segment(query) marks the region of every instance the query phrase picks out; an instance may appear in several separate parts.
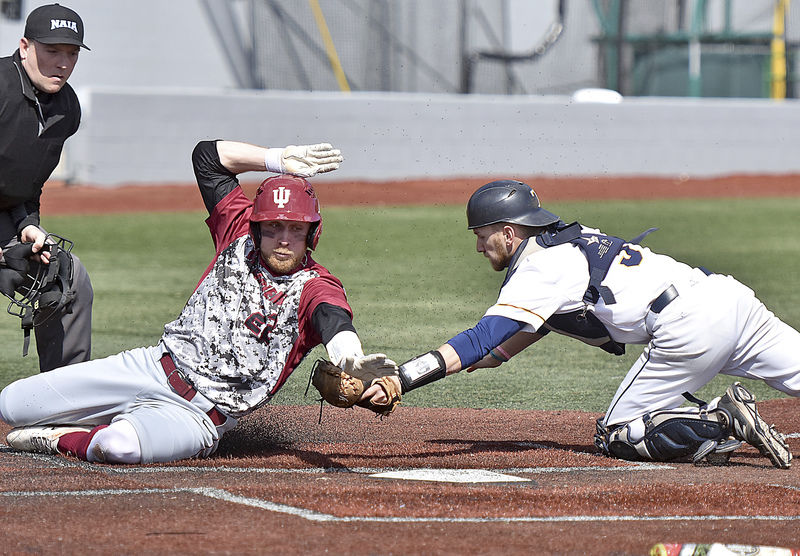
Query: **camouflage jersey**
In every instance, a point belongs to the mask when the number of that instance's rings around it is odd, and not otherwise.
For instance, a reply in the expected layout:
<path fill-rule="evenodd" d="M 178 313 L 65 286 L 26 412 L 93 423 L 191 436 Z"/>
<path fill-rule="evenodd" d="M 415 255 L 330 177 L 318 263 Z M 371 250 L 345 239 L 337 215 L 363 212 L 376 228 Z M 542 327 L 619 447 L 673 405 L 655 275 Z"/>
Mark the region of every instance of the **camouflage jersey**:
<path fill-rule="evenodd" d="M 162 341 L 171 354 L 177 367 L 196 389 L 216 404 L 219 410 L 235 418 L 241 417 L 269 401 L 308 352 L 322 340 L 313 326 L 311 316 L 315 307 L 324 302 L 343 307 L 351 313 L 341 282 L 307 254 L 305 264 L 297 271 L 288 275 L 272 275 L 261 262 L 260 255 L 247 231 L 251 204 L 240 188 L 236 188 L 218 203 L 207 222 L 218 249 L 217 255 L 178 318 L 165 326 Z"/>

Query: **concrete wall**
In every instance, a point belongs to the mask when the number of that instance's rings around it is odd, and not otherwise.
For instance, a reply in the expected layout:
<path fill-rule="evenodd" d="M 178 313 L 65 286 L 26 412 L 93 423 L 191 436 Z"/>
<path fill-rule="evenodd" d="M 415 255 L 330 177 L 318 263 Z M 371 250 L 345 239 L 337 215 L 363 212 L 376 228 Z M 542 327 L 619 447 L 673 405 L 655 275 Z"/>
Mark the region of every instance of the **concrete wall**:
<path fill-rule="evenodd" d="M 569 96 L 434 95 L 401 93 L 335 93 L 215 91 L 193 89 L 145 90 L 95 88 L 79 90 L 84 112 L 82 128 L 67 144 L 61 176 L 77 183 L 111 186 L 125 183 L 192 182 L 190 151 L 199 139 L 227 138 L 272 146 L 330 141 L 340 148 L 347 159 L 334 179 L 384 180 L 422 177 L 543 175 L 628 176 L 707 176 L 744 173 L 800 173 L 800 158 L 794 153 L 800 142 L 800 101 L 633 98 L 614 104 L 573 102 Z"/>

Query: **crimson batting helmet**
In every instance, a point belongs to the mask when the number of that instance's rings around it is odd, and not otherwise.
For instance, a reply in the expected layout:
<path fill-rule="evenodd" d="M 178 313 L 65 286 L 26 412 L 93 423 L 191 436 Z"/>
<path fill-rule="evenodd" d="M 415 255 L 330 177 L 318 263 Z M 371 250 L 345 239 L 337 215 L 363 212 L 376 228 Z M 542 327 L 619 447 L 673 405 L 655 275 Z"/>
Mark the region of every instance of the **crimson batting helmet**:
<path fill-rule="evenodd" d="M 472 229 L 496 223 L 505 222 L 537 227 L 548 226 L 559 221 L 559 217 L 542 208 L 537 195 L 530 186 L 522 182 L 514 180 L 499 180 L 485 184 L 473 193 L 467 204 L 468 229 Z"/>
<path fill-rule="evenodd" d="M 258 222 L 278 220 L 308 222 L 312 224 L 307 238 L 307 247 L 312 250 L 316 248 L 322 229 L 322 221 L 319 206 L 319 202 L 310 183 L 302 178 L 285 174 L 268 178 L 261 183 L 255 196 L 253 208 L 250 218 L 254 239 L 258 240 L 260 236 L 258 229 Z"/>

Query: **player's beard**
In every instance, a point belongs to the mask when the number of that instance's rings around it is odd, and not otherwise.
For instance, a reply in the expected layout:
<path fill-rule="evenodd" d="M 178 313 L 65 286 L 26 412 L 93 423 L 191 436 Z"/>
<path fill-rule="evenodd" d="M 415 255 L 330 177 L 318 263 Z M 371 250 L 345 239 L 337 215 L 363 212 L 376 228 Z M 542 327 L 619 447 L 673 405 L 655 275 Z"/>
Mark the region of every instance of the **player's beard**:
<path fill-rule="evenodd" d="M 504 240 L 501 236 L 493 236 L 488 241 L 490 249 L 487 252 L 490 263 L 495 271 L 503 271 L 508 265 L 513 255 L 507 251 Z"/>
<path fill-rule="evenodd" d="M 273 274 L 287 274 L 298 268 L 303 262 L 306 255 L 305 251 L 298 253 L 288 259 L 279 259 L 274 252 L 271 252 L 265 260 L 266 265 Z M 286 251 L 281 251 L 284 253 L 289 253 Z"/>

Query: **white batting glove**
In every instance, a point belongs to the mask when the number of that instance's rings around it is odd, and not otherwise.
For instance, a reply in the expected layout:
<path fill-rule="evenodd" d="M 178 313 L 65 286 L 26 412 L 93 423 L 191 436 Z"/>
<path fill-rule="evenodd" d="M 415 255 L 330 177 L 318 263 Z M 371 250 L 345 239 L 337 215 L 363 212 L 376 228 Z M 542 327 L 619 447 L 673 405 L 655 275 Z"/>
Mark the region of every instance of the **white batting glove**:
<path fill-rule="evenodd" d="M 376 353 L 357 357 L 349 356 L 344 358 L 340 365 L 341 369 L 352 376 L 368 381 L 378 377 L 397 374 L 397 364 L 392 360 L 387 358 L 385 354 Z"/>
<path fill-rule="evenodd" d="M 265 160 L 266 169 L 270 171 L 292 174 L 304 178 L 311 177 L 318 173 L 324 173 L 338 169 L 340 164 L 343 160 L 340 150 L 334 149 L 330 143 L 319 143 L 321 144 L 296 146 L 290 145 L 282 149 L 278 148 L 267 149 Z"/>

